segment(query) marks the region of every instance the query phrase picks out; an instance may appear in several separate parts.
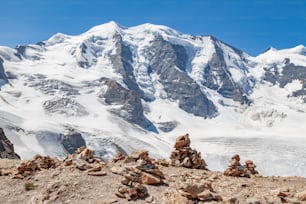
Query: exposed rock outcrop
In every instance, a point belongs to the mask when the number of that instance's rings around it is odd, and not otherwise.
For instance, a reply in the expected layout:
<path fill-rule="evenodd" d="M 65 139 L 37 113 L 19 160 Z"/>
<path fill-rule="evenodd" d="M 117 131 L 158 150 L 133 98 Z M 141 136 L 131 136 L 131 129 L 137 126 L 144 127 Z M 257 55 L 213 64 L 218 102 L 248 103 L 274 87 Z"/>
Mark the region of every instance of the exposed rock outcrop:
<path fill-rule="evenodd" d="M 75 130 L 71 128 L 67 128 L 64 133 L 64 134 L 61 135 L 61 142 L 66 151 L 70 154 L 73 154 L 79 148 L 83 146 L 86 146 L 86 143 L 84 139 L 80 133 L 75 131 Z"/>
<path fill-rule="evenodd" d="M 216 107 L 211 100 L 208 99 L 206 95 L 202 92 L 200 87 L 186 72 L 187 67 L 189 62 L 187 51 L 185 47 L 180 45 L 170 43 L 164 39 L 161 35 L 157 35 L 152 42 L 150 47 L 145 50 L 147 54 L 147 58 L 149 62 L 149 70 L 150 74 L 153 73 L 159 75 L 159 81 L 163 86 L 165 92 L 166 92 L 169 99 L 177 101 L 180 108 L 189 113 L 206 118 L 210 118 L 216 116 L 218 111 Z"/>
<path fill-rule="evenodd" d="M 2 128 L 0 128 L 0 158 L 16 159 L 20 159 L 20 156 L 14 152 L 14 147 L 13 145 L 6 136 Z"/>
<path fill-rule="evenodd" d="M 176 149 L 171 153 L 170 160 L 171 160 L 170 164 L 173 166 L 179 167 L 183 167 L 195 169 L 206 169 L 207 164 L 201 156 L 201 153 L 194 150 L 190 148 L 190 142 L 189 133 L 185 135 L 179 136 L 176 140 L 174 147 Z"/>
<path fill-rule="evenodd" d="M 0 56 L 0 89 L 1 91 L 1 86 L 7 83 L 8 81 L 7 77 L 4 70 L 3 64 L 3 60 Z"/>
<path fill-rule="evenodd" d="M 99 97 L 104 99 L 104 102 L 109 105 L 120 105 L 120 108 L 116 107 L 117 108 L 111 108 L 110 111 L 115 114 L 121 117 L 127 121 L 138 125 L 146 129 L 150 129 L 153 125 L 144 115 L 143 107 L 141 102 L 141 98 L 135 91 L 127 89 L 115 81 L 107 78 L 101 78 L 102 85 L 106 86 L 106 90 L 99 93 Z"/>

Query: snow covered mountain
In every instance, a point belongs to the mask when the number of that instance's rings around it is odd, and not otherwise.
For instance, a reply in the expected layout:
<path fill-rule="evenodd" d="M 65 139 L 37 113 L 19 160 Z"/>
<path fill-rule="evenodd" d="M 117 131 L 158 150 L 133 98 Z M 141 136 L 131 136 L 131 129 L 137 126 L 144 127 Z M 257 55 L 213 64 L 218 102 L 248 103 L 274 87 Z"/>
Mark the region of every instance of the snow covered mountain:
<path fill-rule="evenodd" d="M 291 175 L 306 175 L 302 168 L 306 169 L 306 161 L 295 164 L 305 153 L 306 125 L 301 124 L 306 118 L 306 48 L 302 46 L 283 50 L 276 50 L 271 48 L 257 57 L 253 57 L 211 36 L 196 36 L 184 34 L 164 26 L 147 24 L 126 28 L 114 22 L 110 22 L 94 27 L 81 35 L 71 36 L 59 33 L 45 41 L 25 46 L 18 46 L 14 49 L 0 46 L 0 123 L 9 139 L 14 143 L 16 152 L 24 158 L 28 158 L 37 153 L 61 157 L 66 156 L 67 150 L 63 144 L 69 145 L 83 143 L 83 137 L 88 146 L 105 158 L 109 158 L 119 151 L 129 152 L 133 149 L 145 148 L 157 156 L 168 157 L 172 147 L 173 139 L 178 135 L 189 132 L 195 147 L 202 151 L 212 169 L 221 169 L 226 166 L 226 162 L 232 153 L 240 153 L 263 165 L 258 167 L 266 174 Z M 270 161 L 264 156 L 268 153 L 282 168 L 277 169 L 268 165 Z M 279 148 L 285 148 L 287 157 L 279 160 Z M 288 165 L 295 165 L 298 170 L 291 172 Z M 68 139 L 70 135 L 78 137 L 77 141 Z M 266 148 L 269 143 L 273 148 Z"/>

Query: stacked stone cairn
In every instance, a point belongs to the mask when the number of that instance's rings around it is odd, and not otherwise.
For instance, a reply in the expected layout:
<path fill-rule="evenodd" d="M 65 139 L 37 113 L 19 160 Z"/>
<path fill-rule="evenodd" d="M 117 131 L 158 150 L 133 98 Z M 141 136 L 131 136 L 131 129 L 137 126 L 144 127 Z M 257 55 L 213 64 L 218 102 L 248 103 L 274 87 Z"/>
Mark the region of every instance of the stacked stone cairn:
<path fill-rule="evenodd" d="M 245 161 L 245 165 L 241 165 L 240 160 L 240 156 L 237 154 L 232 157 L 230 164 L 226 170 L 224 171 L 224 175 L 228 176 L 239 177 L 246 177 L 250 178 L 253 175 L 258 175 L 258 171 L 255 170 L 256 166 L 253 162 L 254 161 L 249 160 Z"/>
<path fill-rule="evenodd" d="M 165 179 L 163 172 L 161 172 L 157 166 L 153 163 L 153 159 L 150 158 L 147 150 L 140 150 L 132 152 L 129 156 L 124 159 L 117 160 L 117 164 L 121 161 L 121 165 L 112 166 L 111 171 L 116 174 L 122 175 L 125 178 L 121 181 L 121 185 L 117 188 L 119 189 L 115 193 L 118 197 L 127 199 L 128 201 L 132 200 L 143 199 L 148 197 L 147 188 L 141 184 L 154 185 L 159 185 L 163 184 L 163 179 Z"/>
<path fill-rule="evenodd" d="M 206 162 L 202 159 L 201 154 L 201 153 L 194 150 L 190 148 L 190 141 L 189 134 L 185 134 L 185 135 L 180 136 L 177 138 L 174 146 L 175 150 L 171 152 L 170 161 L 170 166 L 183 167 L 195 169 L 202 169 L 207 170 L 206 166 L 207 166 Z"/>

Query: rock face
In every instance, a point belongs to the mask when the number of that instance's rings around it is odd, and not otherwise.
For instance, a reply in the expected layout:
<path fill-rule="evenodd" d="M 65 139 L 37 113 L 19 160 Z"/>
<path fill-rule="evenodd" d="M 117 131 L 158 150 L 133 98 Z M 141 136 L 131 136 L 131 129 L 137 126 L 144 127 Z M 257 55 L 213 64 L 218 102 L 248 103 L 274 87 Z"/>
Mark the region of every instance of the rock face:
<path fill-rule="evenodd" d="M 292 96 L 297 97 L 301 96 L 306 104 L 306 85 L 305 81 L 306 77 L 306 67 L 304 66 L 298 66 L 293 63 L 290 62 L 290 59 L 286 58 L 284 64 L 280 65 L 276 65 L 276 64 L 270 67 L 265 68 L 265 71 L 264 80 L 271 82 L 273 84 L 277 84 L 282 88 L 283 88 L 288 84 L 296 80 L 300 81 L 302 84 L 302 88 L 293 92 L 292 91 Z"/>
<path fill-rule="evenodd" d="M 20 156 L 14 152 L 14 148 L 13 145 L 8 139 L 5 135 L 5 134 L 2 128 L 0 128 L 0 158 L 16 159 L 20 159 Z"/>
<path fill-rule="evenodd" d="M 190 144 L 189 133 L 185 135 L 179 136 L 176 140 L 174 147 L 176 149 L 171 153 L 170 160 L 171 160 L 170 164 L 173 166 L 179 167 L 183 167 L 197 169 L 207 169 L 206 166 L 207 166 L 206 162 L 202 159 L 201 154 L 201 153 L 194 150 L 190 148 Z"/>
<path fill-rule="evenodd" d="M 222 48 L 222 42 L 215 38 L 211 37 L 215 51 L 209 63 L 206 65 L 203 78 L 204 78 L 203 85 L 211 89 L 215 90 L 225 98 L 230 98 L 241 103 L 242 104 L 246 103 L 247 105 L 251 101 L 247 98 L 247 94 L 252 88 L 250 84 L 250 79 L 246 78 L 242 85 L 235 82 L 226 62 L 224 50 Z M 229 46 L 239 57 L 241 61 L 240 67 L 243 72 L 247 73 L 247 69 L 244 64 L 246 62 L 243 56 L 243 52 L 233 47 Z"/>
<path fill-rule="evenodd" d="M 138 125 L 146 129 L 150 129 L 150 127 L 154 125 L 144 116 L 143 111 L 143 107 L 141 102 L 141 98 L 135 91 L 127 89 L 115 81 L 105 78 L 101 78 L 102 85 L 106 86 L 106 91 L 100 93 L 99 97 L 104 99 L 104 102 L 109 105 L 121 105 L 120 108 L 111 108 L 111 112 L 123 118 L 127 121 Z"/>
<path fill-rule="evenodd" d="M 238 155 L 234 155 L 231 160 L 231 162 L 227 169 L 224 171 L 224 175 L 228 176 L 241 177 L 250 177 L 253 175 L 258 175 L 258 172 L 255 170 L 256 166 L 253 162 L 254 161 L 249 160 L 245 161 L 245 165 L 241 165 L 240 160 L 240 156 Z"/>
<path fill-rule="evenodd" d="M 50 100 L 45 101 L 43 104 L 43 108 L 44 108 L 46 112 L 50 114 L 55 113 L 61 114 L 69 117 L 70 116 L 79 116 L 77 117 L 85 116 L 89 114 L 84 106 L 77 102 L 72 99 L 64 97 L 57 97 Z"/>
<path fill-rule="evenodd" d="M 2 58 L 0 56 L 0 89 L 1 87 L 1 86 L 7 83 L 8 81 L 4 71 L 3 62 Z"/>
<path fill-rule="evenodd" d="M 156 36 L 150 47 L 148 48 L 147 53 L 149 53 L 147 57 L 149 62 L 149 70 L 150 74 L 156 74 L 159 76 L 160 82 L 163 86 L 168 98 L 172 100 L 178 101 L 180 108 L 189 113 L 206 118 L 210 118 L 216 115 L 217 110 L 214 104 L 207 97 L 201 90 L 200 86 L 191 78 L 190 78 L 186 72 L 188 64 L 188 57 L 186 49 L 180 45 L 172 44 L 168 41 L 164 40 L 162 36 Z"/>
<path fill-rule="evenodd" d="M 69 154 L 73 154 L 77 149 L 83 146 L 86 146 L 86 142 L 85 141 L 80 133 L 76 132 L 72 129 L 69 129 L 65 130 L 64 134 L 61 135 L 61 143 L 65 149 Z"/>

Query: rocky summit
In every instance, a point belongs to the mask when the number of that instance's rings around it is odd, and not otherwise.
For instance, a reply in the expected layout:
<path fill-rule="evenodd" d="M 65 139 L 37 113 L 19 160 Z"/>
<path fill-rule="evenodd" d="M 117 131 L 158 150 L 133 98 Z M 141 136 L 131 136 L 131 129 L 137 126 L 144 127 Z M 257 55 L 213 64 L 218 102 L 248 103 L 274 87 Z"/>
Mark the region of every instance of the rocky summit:
<path fill-rule="evenodd" d="M 10 204 L 21 203 L 35 204 L 40 203 L 49 204 L 62 203 L 103 203 L 107 204 L 116 203 L 121 204 L 128 203 L 177 204 L 202 204 L 206 203 L 235 204 L 245 203 L 250 204 L 275 204 L 288 203 L 301 204 L 306 203 L 306 178 L 298 177 L 265 177 L 258 174 L 255 164 L 249 160 L 245 161 L 245 165 L 241 165 L 239 155 L 234 155 L 229 168 L 222 172 L 211 171 L 206 168 L 199 168 L 176 166 L 169 165 L 171 160 L 151 158 L 147 150 L 135 150 L 128 155 L 120 154 L 108 162 L 104 162 L 91 150 L 85 147 L 80 147 L 74 153 L 68 156 L 64 160 L 60 160 L 46 156 L 37 155 L 33 159 L 25 161 L 19 160 L 0 159 L 0 185 L 5 187 L 0 190 L 1 202 Z M 179 149 L 189 147 L 190 139 L 188 135 L 182 135 L 177 138 L 174 146 Z"/>

